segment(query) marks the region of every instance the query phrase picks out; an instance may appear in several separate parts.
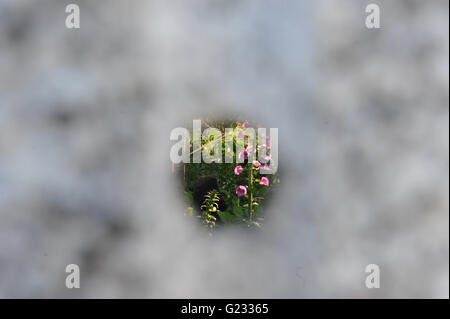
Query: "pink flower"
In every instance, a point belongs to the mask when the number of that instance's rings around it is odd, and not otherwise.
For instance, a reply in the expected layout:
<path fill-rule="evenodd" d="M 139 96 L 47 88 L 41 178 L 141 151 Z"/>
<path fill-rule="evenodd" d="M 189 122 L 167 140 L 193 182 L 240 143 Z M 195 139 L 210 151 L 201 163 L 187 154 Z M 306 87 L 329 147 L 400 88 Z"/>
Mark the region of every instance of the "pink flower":
<path fill-rule="evenodd" d="M 248 155 L 249 155 L 247 150 L 244 150 L 240 152 L 239 155 L 239 159 L 241 160 L 248 159 Z"/>
<path fill-rule="evenodd" d="M 271 160 L 271 156 L 272 155 L 268 154 L 264 156 L 263 155 L 263 159 L 266 161 L 270 161 Z"/>
<path fill-rule="evenodd" d="M 239 165 L 235 167 L 234 172 L 235 175 L 238 175 L 243 172 L 243 170 L 242 166 Z"/>
<path fill-rule="evenodd" d="M 266 148 L 269 149 L 271 148 L 270 138 L 269 136 L 266 140 Z"/>
<path fill-rule="evenodd" d="M 259 161 L 255 160 L 252 162 L 255 167 L 253 168 L 256 170 L 258 170 L 261 164 Z"/>
<path fill-rule="evenodd" d="M 247 188 L 244 186 L 241 185 L 237 187 L 236 192 L 237 196 L 240 197 L 245 196 L 247 193 Z"/>
<path fill-rule="evenodd" d="M 259 183 L 259 184 L 267 186 L 269 186 L 269 182 L 268 178 L 264 177 L 262 177 Z"/>
<path fill-rule="evenodd" d="M 242 125 L 242 128 L 246 129 L 248 127 L 248 123 L 246 122 L 245 121 Z"/>

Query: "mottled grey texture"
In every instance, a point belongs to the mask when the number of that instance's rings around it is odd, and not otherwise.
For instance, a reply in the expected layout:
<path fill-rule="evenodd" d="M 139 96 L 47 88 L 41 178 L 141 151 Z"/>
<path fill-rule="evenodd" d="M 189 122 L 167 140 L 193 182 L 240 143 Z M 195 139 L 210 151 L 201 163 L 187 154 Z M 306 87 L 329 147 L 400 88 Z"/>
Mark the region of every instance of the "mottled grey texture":
<path fill-rule="evenodd" d="M 376 1 L 381 7 L 381 30 L 369 30 L 364 27 L 366 1 L 351 0 L 289 1 L 191 1 L 75 1 L 81 8 L 81 30 L 65 29 L 65 1 L 0 0 L 0 297 L 362 297 L 448 297 L 449 225 L 448 1 Z M 238 112 L 269 127 L 278 127 L 282 186 L 262 231 L 255 234 L 237 230 L 218 234 L 212 240 L 205 236 L 183 215 L 184 203 L 169 169 L 169 132 L 181 122 L 202 114 L 213 114 Z M 381 289 L 367 290 L 364 285 L 366 264 L 375 263 L 381 266 Z M 81 265 L 81 289 L 65 289 L 65 266 L 71 262 Z"/>

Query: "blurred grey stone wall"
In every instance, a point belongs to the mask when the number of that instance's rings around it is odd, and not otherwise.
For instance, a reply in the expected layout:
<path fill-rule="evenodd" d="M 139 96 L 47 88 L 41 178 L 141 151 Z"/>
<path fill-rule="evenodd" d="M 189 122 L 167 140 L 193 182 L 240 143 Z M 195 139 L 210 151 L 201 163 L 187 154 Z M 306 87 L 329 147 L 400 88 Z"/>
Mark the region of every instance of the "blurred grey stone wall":
<path fill-rule="evenodd" d="M 448 99 L 448 1 L 373 1 L 381 6 L 381 29 L 371 30 L 364 27 L 366 1 L 347 0 L 293 1 L 75 1 L 81 8 L 81 29 L 69 30 L 64 27 L 66 1 L 0 0 L 0 297 L 290 297 L 448 297 L 449 128 Z M 209 239 L 190 220 L 183 217 L 184 205 L 169 167 L 169 132 L 180 122 L 204 114 L 240 113 L 269 127 L 278 127 L 282 186 L 262 231 L 255 234 L 232 229 Z M 364 285 L 366 264 L 377 263 L 381 269 L 381 289 L 367 289 Z M 81 289 L 65 288 L 65 266 L 71 262 L 81 266 Z"/>

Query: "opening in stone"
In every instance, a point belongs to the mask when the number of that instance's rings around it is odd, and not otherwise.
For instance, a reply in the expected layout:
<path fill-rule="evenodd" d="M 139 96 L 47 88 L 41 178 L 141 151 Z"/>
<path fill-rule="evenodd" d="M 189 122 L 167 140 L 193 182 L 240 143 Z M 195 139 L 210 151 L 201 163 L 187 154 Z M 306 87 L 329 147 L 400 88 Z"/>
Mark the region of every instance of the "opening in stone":
<path fill-rule="evenodd" d="M 219 119 L 203 118 L 194 120 L 184 128 L 178 128 L 177 134 L 171 134 L 171 139 L 176 142 L 171 148 L 172 171 L 182 182 L 182 189 L 186 203 L 185 216 L 195 219 L 211 232 L 215 230 L 233 225 L 253 229 L 262 227 L 265 219 L 265 204 L 272 195 L 280 182 L 278 167 L 278 130 L 273 128 L 267 128 L 244 119 Z"/>

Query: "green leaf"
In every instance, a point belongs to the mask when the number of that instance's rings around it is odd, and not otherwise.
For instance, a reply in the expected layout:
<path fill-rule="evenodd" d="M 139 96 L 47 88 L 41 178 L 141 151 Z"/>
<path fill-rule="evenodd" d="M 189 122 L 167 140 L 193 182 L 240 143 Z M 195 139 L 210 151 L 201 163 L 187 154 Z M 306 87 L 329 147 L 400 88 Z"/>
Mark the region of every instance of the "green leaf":
<path fill-rule="evenodd" d="M 184 195 L 186 201 L 190 204 L 194 203 L 193 202 L 193 197 L 192 192 L 185 192 Z"/>
<path fill-rule="evenodd" d="M 227 211 L 223 211 L 225 212 L 218 212 L 218 214 L 221 220 L 225 223 L 231 223 L 235 221 L 236 220 L 236 216 L 233 214 Z"/>

